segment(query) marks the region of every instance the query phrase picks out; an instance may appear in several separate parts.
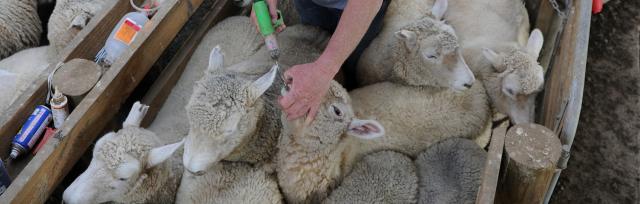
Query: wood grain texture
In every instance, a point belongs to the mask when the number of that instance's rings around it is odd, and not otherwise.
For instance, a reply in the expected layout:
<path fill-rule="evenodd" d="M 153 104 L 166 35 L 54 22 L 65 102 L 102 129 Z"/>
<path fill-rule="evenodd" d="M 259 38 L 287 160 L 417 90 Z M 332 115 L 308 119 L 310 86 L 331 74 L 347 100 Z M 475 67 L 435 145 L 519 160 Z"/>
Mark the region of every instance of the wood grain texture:
<path fill-rule="evenodd" d="M 498 180 L 502 158 L 504 146 L 504 140 L 506 135 L 507 127 L 510 125 L 508 120 L 495 127 L 492 133 L 491 140 L 487 157 L 483 171 L 481 184 L 476 199 L 476 204 L 490 204 L 494 203 L 496 191 L 498 184 Z"/>
<path fill-rule="evenodd" d="M 133 90 L 187 20 L 194 10 L 200 6 L 203 0 L 168 0 L 158 12 L 143 28 L 129 50 L 122 55 L 103 76 L 97 84 L 71 114 L 61 129 L 57 132 L 55 137 L 49 140 L 40 151 L 18 176 L 7 190 L 0 198 L 0 203 L 43 203 L 58 184 L 84 152 L 89 145 L 101 132 L 120 107 L 123 102 Z M 77 56 L 81 54 L 74 49 L 69 56 Z M 120 16 L 113 16 L 116 21 L 127 12 L 122 12 Z M 122 0 L 128 5 L 120 9 L 129 11 L 128 2 Z"/>

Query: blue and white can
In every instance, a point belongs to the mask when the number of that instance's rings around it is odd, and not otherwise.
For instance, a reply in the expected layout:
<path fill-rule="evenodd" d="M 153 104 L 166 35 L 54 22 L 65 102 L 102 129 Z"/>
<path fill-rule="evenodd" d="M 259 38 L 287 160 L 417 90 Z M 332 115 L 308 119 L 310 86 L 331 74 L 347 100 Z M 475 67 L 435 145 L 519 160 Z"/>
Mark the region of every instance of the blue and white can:
<path fill-rule="evenodd" d="M 11 183 L 11 179 L 4 164 L 2 160 L 0 160 L 0 195 L 2 195 L 4 193 Z"/>
<path fill-rule="evenodd" d="M 43 105 L 39 105 L 29 117 L 25 123 L 22 127 L 19 133 L 14 137 L 13 144 L 10 156 L 11 158 L 15 159 L 19 156 L 29 151 L 35 144 L 41 136 L 45 129 L 52 119 L 52 114 L 50 109 Z"/>

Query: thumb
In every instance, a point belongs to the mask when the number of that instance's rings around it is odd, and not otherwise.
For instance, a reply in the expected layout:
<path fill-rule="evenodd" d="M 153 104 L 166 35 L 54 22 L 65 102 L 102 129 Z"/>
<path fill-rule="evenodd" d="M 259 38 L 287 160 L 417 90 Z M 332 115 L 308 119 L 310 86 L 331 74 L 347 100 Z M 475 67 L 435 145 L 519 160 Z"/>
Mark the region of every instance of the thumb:
<path fill-rule="evenodd" d="M 314 103 L 310 108 L 310 109 L 305 120 L 305 126 L 311 125 L 310 124 L 315 118 L 319 109 L 320 105 L 318 102 L 318 104 Z"/>

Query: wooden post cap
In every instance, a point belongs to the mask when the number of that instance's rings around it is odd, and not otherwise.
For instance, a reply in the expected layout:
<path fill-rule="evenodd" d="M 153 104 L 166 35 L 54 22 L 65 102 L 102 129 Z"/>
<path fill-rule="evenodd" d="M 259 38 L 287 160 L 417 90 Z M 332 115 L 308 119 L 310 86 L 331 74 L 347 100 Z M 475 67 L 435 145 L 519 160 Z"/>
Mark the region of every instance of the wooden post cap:
<path fill-rule="evenodd" d="M 95 62 L 84 59 L 80 59 L 76 58 L 64 63 L 55 73 L 53 77 L 53 82 L 54 86 L 59 88 L 62 93 L 68 96 L 82 96 L 92 89 L 100 78 L 102 74 L 102 68 L 97 64 Z"/>
<path fill-rule="evenodd" d="M 498 195 L 499 203 L 542 203 L 547 190 L 556 168 L 557 163 L 561 153 L 561 143 L 557 136 L 552 131 L 545 127 L 537 124 L 518 124 L 509 129 L 506 135 L 505 142 L 506 168 L 500 177 L 499 181 L 500 189 Z"/>
<path fill-rule="evenodd" d="M 560 156 L 561 150 L 561 144 L 559 138 L 550 130 L 542 125 L 534 124 L 518 124 L 508 130 L 505 140 L 505 149 L 511 160 L 532 169 L 543 169 L 552 167 L 554 168 Z"/>

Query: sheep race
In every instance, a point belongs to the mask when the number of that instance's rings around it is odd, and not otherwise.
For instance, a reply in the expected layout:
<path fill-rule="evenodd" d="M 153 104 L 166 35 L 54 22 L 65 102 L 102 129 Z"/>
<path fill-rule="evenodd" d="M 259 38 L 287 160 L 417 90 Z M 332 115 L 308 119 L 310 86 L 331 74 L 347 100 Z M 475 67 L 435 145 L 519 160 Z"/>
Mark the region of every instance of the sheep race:
<path fill-rule="evenodd" d="M 34 141 L 12 140 L 11 159 L 4 160 L 1 168 L 16 169 L 11 166 L 32 157 L 29 152 L 42 133 L 41 144 L 47 139 L 61 142 L 68 138 L 52 131 L 77 131 L 68 122 L 84 116 L 74 115 L 79 108 L 99 108 L 85 101 L 111 97 L 124 97 L 116 104 L 104 105 L 104 111 L 110 111 L 108 126 L 87 133 L 95 134 L 74 160 L 85 165 L 69 166 L 44 197 L 45 201 L 75 204 L 108 203 L 478 203 L 489 165 L 500 165 L 500 159 L 493 163 L 490 145 L 495 141 L 494 130 L 501 125 L 529 124 L 535 122 L 536 98 L 545 86 L 545 71 L 539 62 L 545 40 L 541 30 L 530 26 L 530 15 L 521 0 L 208 0 L 184 3 L 179 0 L 97 0 L 1 0 L 0 10 L 0 114 L 19 112 L 29 90 L 34 89 L 47 94 L 36 105 L 44 104 L 47 120 L 26 121 L 32 126 L 43 127 L 36 133 L 19 133 Z M 156 83 L 140 80 L 147 73 L 123 72 L 130 80 L 103 82 L 105 78 L 118 78 L 121 73 L 110 74 L 130 63 L 119 60 L 106 64 L 99 58 L 109 55 L 145 58 L 140 52 L 154 52 L 153 43 L 137 43 L 136 38 L 153 32 L 156 16 L 184 18 L 167 14 L 176 11 L 162 7 L 175 4 L 181 9 L 203 4 L 218 5 L 217 1 L 237 12 L 220 19 L 209 28 L 190 28 L 201 32 L 201 39 L 177 38 L 173 43 L 186 40 L 187 55 L 173 50 L 168 57 L 183 56 L 182 67 L 171 79 L 175 84 L 161 89 L 165 96 L 158 102 L 149 102 L 136 87 L 107 96 L 94 92 L 99 89 L 108 90 L 112 83 L 131 83 L 150 91 Z M 88 61 L 98 67 L 96 73 L 69 66 L 66 61 L 86 55 Z M 74 47 L 93 40 L 93 35 L 100 35 L 90 48 L 101 52 L 82 54 Z M 92 31 L 105 19 L 116 26 L 112 30 Z M 100 12 L 121 8 L 129 9 L 117 18 Z M 75 94 L 84 84 L 89 84 L 86 91 Z M 10 187 L 9 183 L 0 180 L 0 188 Z M 89 82 L 87 76 L 97 74 L 97 80 Z M 48 14 L 37 7 L 48 5 Z"/>

